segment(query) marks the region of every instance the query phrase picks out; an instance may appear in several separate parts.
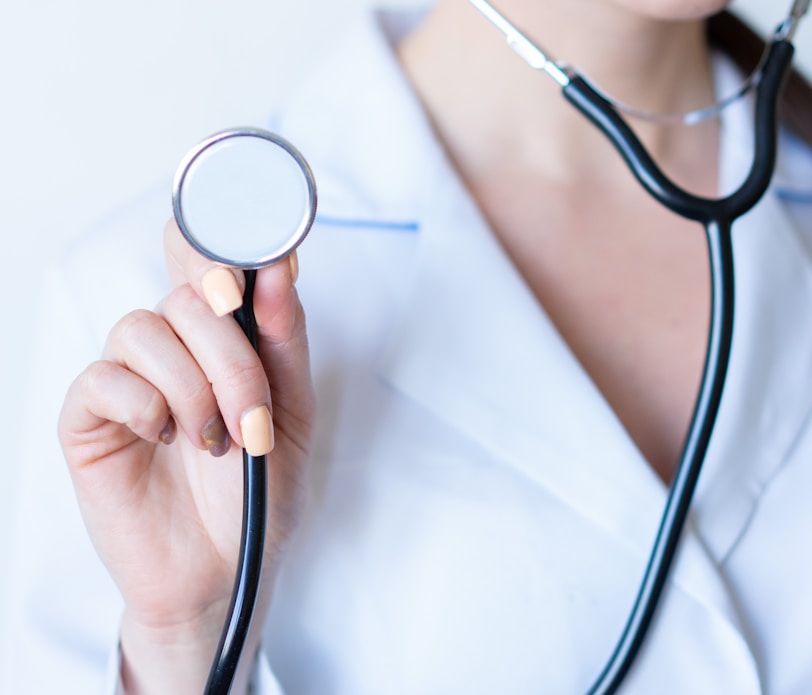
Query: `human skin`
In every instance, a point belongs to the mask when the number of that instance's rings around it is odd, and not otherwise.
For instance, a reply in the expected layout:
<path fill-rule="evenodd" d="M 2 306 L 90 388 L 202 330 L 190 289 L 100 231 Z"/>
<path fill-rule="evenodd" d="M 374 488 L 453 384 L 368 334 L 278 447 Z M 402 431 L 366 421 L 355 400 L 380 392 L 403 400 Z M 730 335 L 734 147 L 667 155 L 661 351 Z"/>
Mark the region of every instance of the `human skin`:
<path fill-rule="evenodd" d="M 155 311 L 130 313 L 112 330 L 102 356 L 76 379 L 66 398 L 59 424 L 60 437 L 89 534 L 125 599 L 122 629 L 123 679 L 126 693 L 201 693 L 229 601 L 240 537 L 242 416 L 264 406 L 272 412 L 275 444 L 269 460 L 270 512 L 263 584 L 253 624 L 264 623 L 285 544 L 301 512 L 303 475 L 314 414 L 304 315 L 293 285 L 294 270 L 287 261 L 259 272 L 255 303 L 261 339 L 258 357 L 227 313 L 244 282 L 239 271 L 225 270 L 237 287 L 205 292 L 203 278 L 214 279 L 212 264 L 191 250 L 171 222 L 166 231 L 167 267 L 174 289 Z M 399 58 L 458 171 L 518 269 L 659 476 L 670 477 L 692 407 L 703 358 L 709 290 L 702 232 L 653 204 L 625 170 L 611 146 L 562 99 L 556 87 L 525 66 L 466 0 L 440 0 L 428 18 L 398 49 Z M 719 0 L 502 0 L 497 7 L 558 57 L 580 66 L 604 89 L 637 107 L 666 112 L 703 105 L 713 97 L 710 65 L 699 18 L 720 9 Z M 699 193 L 716 193 L 718 126 L 712 122 L 697 128 L 668 130 L 637 123 L 638 133 L 666 171 Z M 250 658 L 245 658 L 233 693 L 243 692 Z M 258 629 L 253 630 L 246 653 L 250 656 L 258 647 Z"/>

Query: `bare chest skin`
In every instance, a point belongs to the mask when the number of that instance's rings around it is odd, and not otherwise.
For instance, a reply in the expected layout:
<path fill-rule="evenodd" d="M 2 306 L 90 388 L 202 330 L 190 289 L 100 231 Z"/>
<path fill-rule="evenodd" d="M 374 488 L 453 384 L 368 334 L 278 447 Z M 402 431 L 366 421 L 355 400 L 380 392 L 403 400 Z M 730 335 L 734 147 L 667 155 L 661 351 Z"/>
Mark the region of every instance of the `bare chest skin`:
<path fill-rule="evenodd" d="M 527 180 L 504 180 L 473 188 L 474 195 L 513 262 L 577 358 L 657 475 L 668 483 L 677 465 L 691 416 L 703 366 L 709 315 L 709 274 L 704 232 L 699 225 L 681 219 L 650 200 L 645 193 L 629 187 L 627 196 L 599 189 L 578 191 L 576 187 L 558 187 Z"/>

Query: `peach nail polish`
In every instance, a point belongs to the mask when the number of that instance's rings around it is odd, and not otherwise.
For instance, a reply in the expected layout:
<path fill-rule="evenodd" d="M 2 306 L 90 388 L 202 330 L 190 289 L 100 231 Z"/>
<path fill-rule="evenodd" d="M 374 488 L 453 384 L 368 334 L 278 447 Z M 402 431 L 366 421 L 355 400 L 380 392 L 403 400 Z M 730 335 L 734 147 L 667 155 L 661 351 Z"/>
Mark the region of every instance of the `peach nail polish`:
<path fill-rule="evenodd" d="M 288 257 L 290 265 L 290 272 L 291 280 L 292 284 L 295 284 L 298 278 L 299 274 L 299 265 L 297 252 L 295 249 Z"/>
<path fill-rule="evenodd" d="M 267 406 L 260 406 L 252 409 L 243 414 L 240 423 L 240 427 L 245 449 L 251 456 L 260 456 L 268 453 L 274 448 L 274 436 L 271 415 Z"/>
<path fill-rule="evenodd" d="M 236 279 L 231 271 L 227 268 L 218 266 L 206 272 L 203 276 L 201 282 L 206 299 L 217 316 L 223 316 L 237 309 L 242 305 L 243 297 Z"/>

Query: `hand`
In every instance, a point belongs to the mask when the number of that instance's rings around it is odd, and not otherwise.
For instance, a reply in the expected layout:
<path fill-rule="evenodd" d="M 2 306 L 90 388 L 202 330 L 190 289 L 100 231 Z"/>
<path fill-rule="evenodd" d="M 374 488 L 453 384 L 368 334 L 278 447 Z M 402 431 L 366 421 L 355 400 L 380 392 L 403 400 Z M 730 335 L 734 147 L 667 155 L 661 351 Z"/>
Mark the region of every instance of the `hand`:
<path fill-rule="evenodd" d="M 285 543 L 294 527 L 303 501 L 303 474 L 313 419 L 313 398 L 303 311 L 293 285 L 297 271 L 295 256 L 258 272 L 254 301 L 259 334 L 257 355 L 229 312 L 241 303 L 243 273 L 216 265 L 193 251 L 172 221 L 166 226 L 165 247 L 173 290 L 154 312 L 136 311 L 124 317 L 110 332 L 101 360 L 90 365 L 70 387 L 60 416 L 59 434 L 87 528 L 95 546 L 122 593 L 126 605 L 122 624 L 123 678 L 127 692 L 201 693 L 225 618 L 236 569 L 242 514 L 242 446 L 257 456 L 270 451 L 268 459 L 269 510 L 263 578 L 249 650 L 255 650 Z"/>

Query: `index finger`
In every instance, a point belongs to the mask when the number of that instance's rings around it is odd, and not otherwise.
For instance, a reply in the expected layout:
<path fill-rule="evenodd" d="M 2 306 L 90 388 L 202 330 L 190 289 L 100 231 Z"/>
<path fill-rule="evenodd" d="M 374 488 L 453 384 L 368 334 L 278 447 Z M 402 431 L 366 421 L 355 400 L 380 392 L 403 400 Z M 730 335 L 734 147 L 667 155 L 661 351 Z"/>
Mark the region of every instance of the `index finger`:
<path fill-rule="evenodd" d="M 241 270 L 220 264 L 204 256 L 191 246 L 182 234 L 174 217 L 166 223 L 164 230 L 164 248 L 167 267 L 172 284 L 176 287 L 188 283 L 201 298 L 205 299 L 216 315 L 222 316 L 232 312 L 241 306 L 245 285 L 244 275 Z"/>

